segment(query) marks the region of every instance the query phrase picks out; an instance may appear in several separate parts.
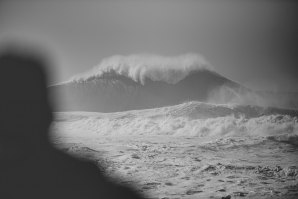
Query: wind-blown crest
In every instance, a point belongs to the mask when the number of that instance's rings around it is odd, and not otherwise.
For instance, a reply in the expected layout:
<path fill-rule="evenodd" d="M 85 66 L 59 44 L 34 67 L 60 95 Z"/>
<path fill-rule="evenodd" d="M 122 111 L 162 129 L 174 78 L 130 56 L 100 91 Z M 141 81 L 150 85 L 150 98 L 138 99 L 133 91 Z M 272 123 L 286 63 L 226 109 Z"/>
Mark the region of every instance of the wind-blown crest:
<path fill-rule="evenodd" d="M 203 56 L 198 54 L 189 53 L 187 54 L 172 57 L 168 57 L 150 54 L 135 54 L 127 56 L 117 55 L 106 58 L 101 61 L 99 65 L 96 66 L 88 72 L 81 74 L 75 76 L 70 79 L 70 82 L 77 82 L 88 81 L 89 79 L 93 79 L 97 77 L 101 77 L 105 73 L 113 71 L 120 75 L 124 75 L 128 77 L 137 82 L 139 82 L 144 85 L 145 83 L 145 79 L 148 78 L 154 81 L 162 81 L 171 84 L 175 84 L 185 78 L 190 72 L 204 69 L 207 70 L 213 70 L 212 66 L 207 62 Z"/>

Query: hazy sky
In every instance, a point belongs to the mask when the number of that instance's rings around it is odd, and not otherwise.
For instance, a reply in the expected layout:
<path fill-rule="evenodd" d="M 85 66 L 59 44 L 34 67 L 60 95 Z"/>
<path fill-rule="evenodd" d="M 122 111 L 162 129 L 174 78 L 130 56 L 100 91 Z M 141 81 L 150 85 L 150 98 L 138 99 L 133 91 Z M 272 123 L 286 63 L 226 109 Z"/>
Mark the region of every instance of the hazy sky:
<path fill-rule="evenodd" d="M 26 38 L 46 42 L 57 57 L 58 61 L 57 71 L 58 75 L 53 81 L 57 82 L 66 80 L 77 73 L 83 72 L 96 65 L 105 57 L 117 54 L 126 55 L 137 53 L 150 53 L 168 56 L 173 56 L 190 52 L 202 54 L 214 67 L 217 72 L 231 79 L 254 89 L 265 89 L 274 90 L 278 89 L 298 91 L 298 18 L 296 12 L 298 12 L 298 4 L 293 1 L 267 1 L 263 0 L 243 1 L 232 0 L 228 1 L 170 0 L 166 1 L 148 0 L 89 1 L 67 0 L 0 0 L 0 38 L 6 38 L 15 35 L 22 38 Z"/>

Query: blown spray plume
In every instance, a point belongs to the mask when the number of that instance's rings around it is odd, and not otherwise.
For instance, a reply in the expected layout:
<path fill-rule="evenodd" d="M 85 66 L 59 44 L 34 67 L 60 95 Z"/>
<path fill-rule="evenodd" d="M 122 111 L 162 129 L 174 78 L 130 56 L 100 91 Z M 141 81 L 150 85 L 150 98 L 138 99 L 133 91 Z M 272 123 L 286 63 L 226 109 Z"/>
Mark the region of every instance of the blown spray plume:
<path fill-rule="evenodd" d="M 186 77 L 190 72 L 200 70 L 209 70 L 213 71 L 212 66 L 207 62 L 203 56 L 198 54 L 189 53 L 187 54 L 181 55 L 173 57 L 168 57 L 150 54 L 136 54 L 125 56 L 121 55 L 117 55 L 106 58 L 101 61 L 101 63 L 89 71 L 85 73 L 73 77 L 70 81 L 74 82 L 78 82 L 87 81 L 101 76 L 105 73 L 111 72 L 115 72 L 120 75 L 124 75 L 132 79 L 137 82 L 144 84 L 147 77 L 153 81 L 161 81 L 166 82 L 170 84 L 175 84 Z"/>

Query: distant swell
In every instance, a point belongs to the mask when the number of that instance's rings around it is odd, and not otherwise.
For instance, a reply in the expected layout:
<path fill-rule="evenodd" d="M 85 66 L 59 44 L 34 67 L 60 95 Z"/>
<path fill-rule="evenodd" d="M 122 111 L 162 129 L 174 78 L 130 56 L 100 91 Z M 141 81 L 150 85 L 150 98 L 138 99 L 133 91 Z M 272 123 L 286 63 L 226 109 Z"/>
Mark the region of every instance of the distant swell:
<path fill-rule="evenodd" d="M 145 83 L 145 79 L 148 78 L 154 81 L 162 81 L 170 84 L 174 84 L 178 82 L 187 76 L 191 71 L 195 71 L 203 69 L 213 70 L 211 66 L 201 55 L 189 53 L 190 54 L 186 54 L 173 57 L 169 57 L 150 54 L 135 54 L 126 56 L 118 55 L 113 56 L 103 59 L 99 65 L 95 67 L 91 70 L 85 73 L 76 76 L 72 78 L 69 82 L 78 82 L 87 81 L 92 78 L 101 77 L 105 73 L 113 71 L 120 75 L 124 75 L 130 78 L 136 82 Z"/>

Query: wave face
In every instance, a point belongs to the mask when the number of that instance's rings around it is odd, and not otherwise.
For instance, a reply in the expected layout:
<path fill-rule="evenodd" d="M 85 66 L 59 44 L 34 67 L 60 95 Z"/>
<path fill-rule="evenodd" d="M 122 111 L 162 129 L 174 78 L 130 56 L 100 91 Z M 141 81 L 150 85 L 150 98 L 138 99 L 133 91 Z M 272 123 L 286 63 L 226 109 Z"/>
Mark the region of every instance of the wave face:
<path fill-rule="evenodd" d="M 51 92 L 61 97 L 57 111 L 83 111 L 114 112 L 161 107 L 178 104 L 188 101 L 205 101 L 209 100 L 211 91 L 218 89 L 223 86 L 232 90 L 238 89 L 248 90 L 236 83 L 214 72 L 204 59 L 197 55 L 187 55 L 175 57 L 137 56 L 133 56 L 123 57 L 119 56 L 113 57 L 103 60 L 101 64 L 90 71 L 73 78 L 69 81 L 62 84 L 53 86 L 49 88 Z M 234 92 L 230 92 L 229 96 L 235 96 Z"/>
<path fill-rule="evenodd" d="M 73 112 L 57 113 L 54 124 L 54 128 L 64 132 L 69 132 L 73 135 L 77 133 L 81 136 L 95 135 L 93 134 L 120 136 L 120 135 L 131 136 L 154 136 L 158 135 L 175 136 L 184 136 L 208 138 L 215 138 L 217 139 L 229 137 L 243 139 L 246 137 L 253 141 L 258 138 L 262 138 L 278 141 L 287 142 L 298 146 L 298 110 L 292 110 L 273 108 L 264 108 L 256 106 L 226 105 L 218 105 L 199 102 L 188 102 L 177 105 L 153 109 L 126 111 L 127 112 L 107 113 L 81 112 Z"/>

